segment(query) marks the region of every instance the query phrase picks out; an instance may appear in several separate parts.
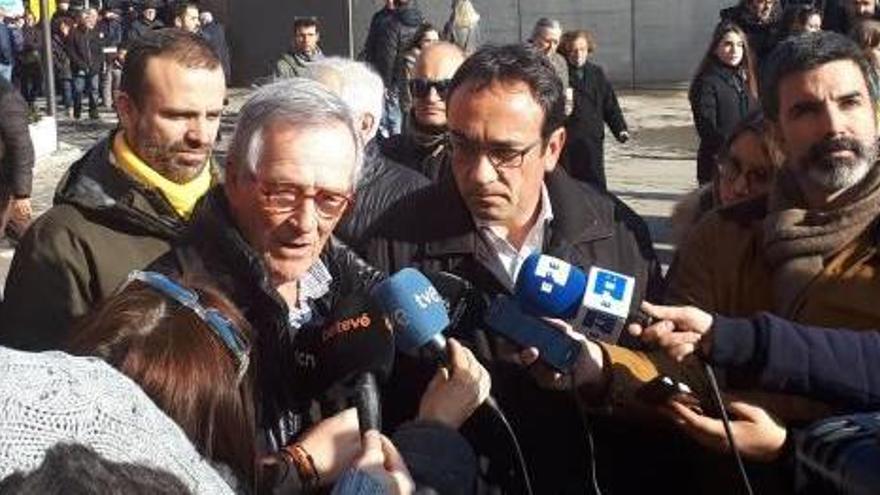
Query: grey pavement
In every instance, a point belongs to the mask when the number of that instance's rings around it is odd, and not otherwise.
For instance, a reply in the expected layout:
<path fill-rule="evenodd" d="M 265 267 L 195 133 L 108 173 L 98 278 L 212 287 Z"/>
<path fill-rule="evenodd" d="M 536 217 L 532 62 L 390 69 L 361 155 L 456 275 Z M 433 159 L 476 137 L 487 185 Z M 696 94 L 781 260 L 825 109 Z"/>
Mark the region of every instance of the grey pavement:
<path fill-rule="evenodd" d="M 609 135 L 606 141 L 606 164 L 609 189 L 646 219 L 662 261 L 668 264 L 674 247 L 670 242 L 668 217 L 678 197 L 696 187 L 695 172 L 696 140 L 685 91 L 680 90 L 621 91 L 618 95 L 633 136 L 627 144 L 619 144 Z M 59 150 L 36 164 L 32 198 L 35 214 L 38 215 L 50 207 L 55 187 L 67 168 L 97 141 L 108 134 L 116 125 L 116 118 L 112 111 L 102 111 L 100 120 L 83 119 L 78 121 L 64 117 L 59 118 Z M 249 90 L 233 88 L 230 92 L 230 100 L 221 124 L 222 139 L 217 148 L 217 160 L 222 162 L 238 111 Z M 4 282 L 13 254 L 13 248 L 4 243 L 0 248 L 0 283 Z"/>

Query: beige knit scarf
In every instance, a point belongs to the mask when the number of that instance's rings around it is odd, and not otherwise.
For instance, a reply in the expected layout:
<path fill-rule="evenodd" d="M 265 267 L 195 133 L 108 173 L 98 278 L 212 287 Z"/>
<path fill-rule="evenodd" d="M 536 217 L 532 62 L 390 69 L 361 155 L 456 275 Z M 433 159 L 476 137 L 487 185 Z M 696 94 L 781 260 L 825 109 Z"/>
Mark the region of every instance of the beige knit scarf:
<path fill-rule="evenodd" d="M 801 293 L 813 279 L 821 273 L 830 258 L 858 238 L 880 216 L 880 166 L 875 165 L 864 179 L 846 194 L 845 203 L 831 206 L 828 210 L 807 209 L 806 202 L 794 174 L 789 167 L 781 167 L 768 200 L 768 214 L 764 222 L 764 252 L 772 270 L 774 299 L 774 307 L 777 313 L 783 316 L 791 316 Z"/>

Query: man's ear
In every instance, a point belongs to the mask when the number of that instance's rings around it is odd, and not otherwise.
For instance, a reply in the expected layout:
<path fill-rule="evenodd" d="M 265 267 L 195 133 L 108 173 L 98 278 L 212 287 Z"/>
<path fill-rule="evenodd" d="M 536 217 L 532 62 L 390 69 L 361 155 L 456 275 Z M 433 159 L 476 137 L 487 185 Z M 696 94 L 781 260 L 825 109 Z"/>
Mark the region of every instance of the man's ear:
<path fill-rule="evenodd" d="M 130 95 L 122 91 L 117 91 L 113 96 L 120 124 L 123 129 L 131 129 L 134 121 L 136 120 L 136 106 Z"/>
<path fill-rule="evenodd" d="M 544 153 L 544 168 L 547 173 L 551 172 L 556 168 L 567 138 L 565 127 L 560 127 L 553 131 L 547 140 Z"/>

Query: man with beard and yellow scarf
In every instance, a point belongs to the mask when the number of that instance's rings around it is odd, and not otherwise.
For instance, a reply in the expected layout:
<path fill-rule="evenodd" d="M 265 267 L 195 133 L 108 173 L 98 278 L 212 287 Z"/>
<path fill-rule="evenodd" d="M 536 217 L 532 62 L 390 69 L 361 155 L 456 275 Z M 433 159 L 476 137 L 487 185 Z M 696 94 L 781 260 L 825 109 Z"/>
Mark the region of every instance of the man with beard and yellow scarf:
<path fill-rule="evenodd" d="M 116 103 L 120 126 L 71 166 L 57 188 L 53 207 L 38 219 L 24 235 L 16 251 L 6 283 L 0 315 L 0 344 L 26 350 L 62 349 L 71 336 L 72 323 L 119 287 L 131 270 L 144 268 L 166 252 L 184 230 L 196 203 L 212 185 L 211 149 L 217 133 L 226 90 L 221 63 L 208 44 L 198 37 L 175 29 L 155 31 L 137 40 L 129 50 Z"/>

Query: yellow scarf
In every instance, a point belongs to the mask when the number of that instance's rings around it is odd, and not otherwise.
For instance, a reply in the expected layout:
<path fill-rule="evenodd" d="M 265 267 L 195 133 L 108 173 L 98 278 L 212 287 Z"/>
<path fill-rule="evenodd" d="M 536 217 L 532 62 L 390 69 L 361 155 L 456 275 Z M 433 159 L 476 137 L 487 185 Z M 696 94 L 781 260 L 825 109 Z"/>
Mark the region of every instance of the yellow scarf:
<path fill-rule="evenodd" d="M 197 202 L 210 188 L 212 180 L 210 166 L 205 166 L 198 176 L 186 184 L 179 184 L 168 180 L 148 165 L 131 149 L 121 131 L 116 133 L 112 149 L 118 167 L 145 185 L 159 190 L 178 214 L 183 218 L 189 218 Z"/>

